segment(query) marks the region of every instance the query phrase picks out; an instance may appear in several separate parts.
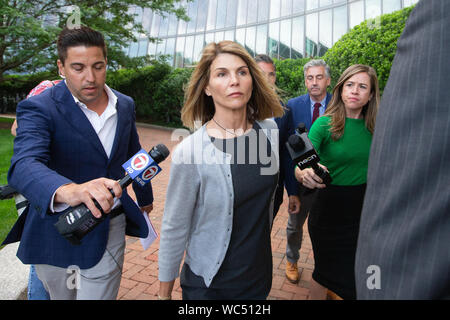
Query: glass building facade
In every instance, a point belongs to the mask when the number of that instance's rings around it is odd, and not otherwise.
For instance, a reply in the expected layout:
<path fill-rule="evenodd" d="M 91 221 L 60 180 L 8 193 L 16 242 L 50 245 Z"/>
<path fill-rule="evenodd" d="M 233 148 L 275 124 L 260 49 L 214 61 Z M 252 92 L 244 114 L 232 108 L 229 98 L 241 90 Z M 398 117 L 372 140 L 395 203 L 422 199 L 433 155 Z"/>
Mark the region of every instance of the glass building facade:
<path fill-rule="evenodd" d="M 198 61 L 204 46 L 212 41 L 231 40 L 240 43 L 253 55 L 264 53 L 279 59 L 321 56 L 348 31 L 363 21 L 415 4 L 419 0 L 195 0 L 182 3 L 191 21 L 186 22 L 171 15 L 162 17 L 148 9 L 130 8 L 136 15 L 136 21 L 141 23 L 151 36 L 161 38 L 160 43 L 151 43 L 144 37 L 139 37 L 138 42 L 132 43 L 124 50 L 131 57 L 142 56 L 146 54 L 157 56 L 168 55 L 170 64 L 177 67 L 183 67 L 191 65 Z"/>

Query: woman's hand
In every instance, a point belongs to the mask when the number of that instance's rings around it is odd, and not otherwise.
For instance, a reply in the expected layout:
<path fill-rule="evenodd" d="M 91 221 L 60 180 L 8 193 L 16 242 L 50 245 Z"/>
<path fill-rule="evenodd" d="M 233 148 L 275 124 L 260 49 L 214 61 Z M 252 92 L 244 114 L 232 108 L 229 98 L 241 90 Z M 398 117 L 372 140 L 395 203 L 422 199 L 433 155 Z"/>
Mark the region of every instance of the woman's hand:
<path fill-rule="evenodd" d="M 321 178 L 315 174 L 314 170 L 311 168 L 307 168 L 303 170 L 300 170 L 300 168 L 296 167 L 295 172 L 295 176 L 298 181 L 303 184 L 306 188 L 313 189 L 318 188 L 316 189 L 321 189 L 326 187 Z M 328 172 L 328 169 L 324 166 L 320 164 L 318 165 Z"/>

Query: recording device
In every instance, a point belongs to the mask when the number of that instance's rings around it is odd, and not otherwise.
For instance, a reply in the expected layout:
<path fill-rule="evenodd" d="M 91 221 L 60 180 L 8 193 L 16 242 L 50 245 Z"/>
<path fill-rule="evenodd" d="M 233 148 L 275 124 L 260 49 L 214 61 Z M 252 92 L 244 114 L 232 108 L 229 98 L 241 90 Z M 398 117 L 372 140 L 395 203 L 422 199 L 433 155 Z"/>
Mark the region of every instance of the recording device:
<path fill-rule="evenodd" d="M 3 200 L 13 198 L 17 191 L 8 185 L 1 185 L 0 188 L 0 200 Z"/>
<path fill-rule="evenodd" d="M 72 245 L 80 245 L 83 237 L 97 226 L 101 222 L 106 219 L 107 215 L 103 211 L 98 203 L 94 198 L 94 203 L 103 215 L 99 218 L 96 218 L 87 207 L 84 203 L 64 210 L 55 225 L 59 233 L 69 241 Z M 148 155 L 143 148 L 122 166 L 128 173 L 118 182 L 123 191 L 134 180 L 143 186 L 147 183 L 157 174 L 162 170 L 157 164 L 166 159 L 170 152 L 164 144 L 159 144 L 150 150 Z M 109 190 L 114 197 L 114 191 Z"/>
<path fill-rule="evenodd" d="M 312 144 L 307 135 L 306 127 L 304 123 L 300 123 L 295 130 L 295 133 L 288 138 L 288 142 L 286 142 L 286 146 L 290 155 L 292 159 L 298 166 L 302 170 L 308 167 L 312 167 L 316 175 L 317 175 L 322 179 L 324 184 L 328 186 L 331 183 L 332 179 L 328 172 L 319 166 L 318 165 L 320 159 Z"/>

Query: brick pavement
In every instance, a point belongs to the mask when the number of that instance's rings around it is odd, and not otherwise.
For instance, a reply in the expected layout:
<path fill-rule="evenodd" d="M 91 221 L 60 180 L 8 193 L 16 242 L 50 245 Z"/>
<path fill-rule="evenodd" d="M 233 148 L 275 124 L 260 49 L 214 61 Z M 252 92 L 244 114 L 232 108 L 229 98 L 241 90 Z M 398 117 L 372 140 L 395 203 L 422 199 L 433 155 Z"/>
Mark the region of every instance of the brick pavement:
<path fill-rule="evenodd" d="M 299 284 L 291 284 L 285 277 L 285 267 L 286 259 L 285 255 L 286 237 L 285 229 L 288 217 L 287 210 L 287 196 L 285 192 L 285 197 L 282 205 L 274 222 L 272 231 L 273 275 L 272 289 L 269 295 L 268 300 L 305 300 L 309 293 L 309 288 L 314 262 L 311 244 L 305 222 L 303 240 L 300 252 L 300 259 L 298 263 L 300 278 Z M 128 237 L 125 253 L 125 259 L 122 278 L 118 296 L 120 300 L 156 300 L 159 286 L 158 277 L 158 262 L 159 238 L 146 250 L 144 251 L 138 238 Z M 164 171 L 153 180 L 153 190 L 155 198 L 153 210 L 150 215 L 151 221 L 158 233 L 161 226 L 166 190 L 169 178 L 171 156 L 159 165 Z M 147 150 L 159 143 L 164 143 L 172 151 L 177 142 L 171 141 L 172 131 L 146 126 L 138 125 L 138 131 L 142 146 Z M 175 282 L 172 299 L 181 299 L 181 290 L 178 278 Z"/>

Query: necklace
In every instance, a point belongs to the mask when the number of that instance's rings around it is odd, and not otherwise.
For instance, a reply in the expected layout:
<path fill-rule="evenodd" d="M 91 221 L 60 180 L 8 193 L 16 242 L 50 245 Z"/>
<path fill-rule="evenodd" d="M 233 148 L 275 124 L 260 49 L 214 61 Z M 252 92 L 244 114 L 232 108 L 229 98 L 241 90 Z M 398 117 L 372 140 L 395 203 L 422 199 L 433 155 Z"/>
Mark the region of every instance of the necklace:
<path fill-rule="evenodd" d="M 237 134 L 236 133 L 225 128 L 221 125 L 213 118 L 212 119 L 220 128 L 229 133 L 237 137 Z M 244 131 L 244 132 L 246 131 L 246 127 Z"/>

